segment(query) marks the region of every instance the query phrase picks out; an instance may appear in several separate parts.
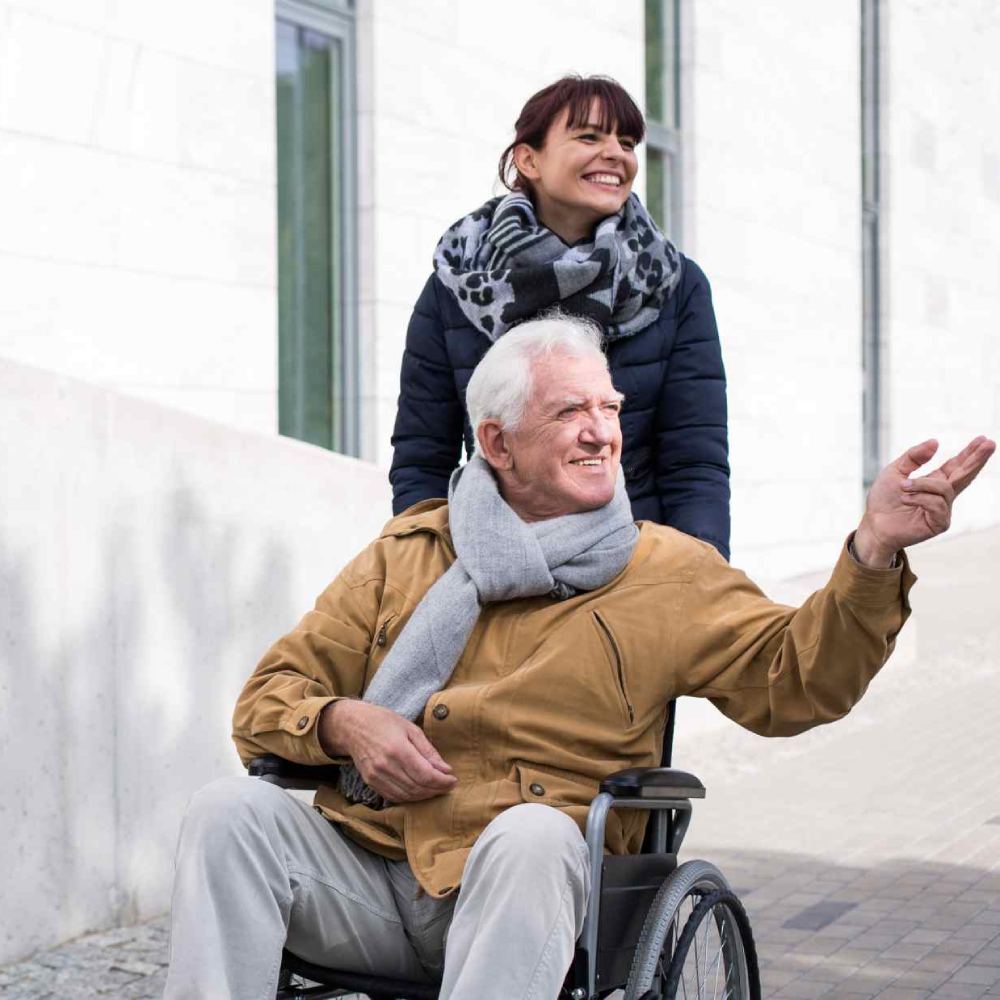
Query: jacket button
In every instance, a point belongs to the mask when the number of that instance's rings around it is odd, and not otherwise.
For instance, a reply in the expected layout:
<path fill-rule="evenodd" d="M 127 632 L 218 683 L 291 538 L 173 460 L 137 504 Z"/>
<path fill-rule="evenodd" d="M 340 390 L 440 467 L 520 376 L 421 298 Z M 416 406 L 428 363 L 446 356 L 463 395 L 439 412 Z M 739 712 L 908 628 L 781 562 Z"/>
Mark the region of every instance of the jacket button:
<path fill-rule="evenodd" d="M 529 789 L 531 793 L 537 796 L 542 796 L 545 794 L 545 790 L 544 786 L 539 783 L 535 782 L 530 784 Z"/>
<path fill-rule="evenodd" d="M 296 724 L 297 729 L 301 730 L 305 729 L 308 725 L 310 720 L 308 716 L 302 716 Z"/>
<path fill-rule="evenodd" d="M 444 704 L 437 704 L 432 711 L 432 715 L 439 720 L 443 720 L 449 716 L 449 708 Z"/>

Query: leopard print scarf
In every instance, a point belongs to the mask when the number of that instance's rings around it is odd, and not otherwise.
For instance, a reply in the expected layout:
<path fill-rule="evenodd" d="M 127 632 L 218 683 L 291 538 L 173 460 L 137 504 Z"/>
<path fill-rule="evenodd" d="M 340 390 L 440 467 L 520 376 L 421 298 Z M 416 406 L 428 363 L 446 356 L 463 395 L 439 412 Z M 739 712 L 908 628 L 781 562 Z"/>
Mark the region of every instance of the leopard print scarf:
<path fill-rule="evenodd" d="M 554 305 L 600 323 L 608 341 L 633 335 L 651 324 L 680 280 L 680 253 L 659 231 L 634 193 L 619 212 L 599 222 L 591 239 L 568 247 L 556 234 L 539 223 L 528 195 L 517 191 L 491 200 L 450 227 L 440 239 L 434 254 L 435 273 L 456 299 L 467 319 L 493 342 L 515 325 Z"/>

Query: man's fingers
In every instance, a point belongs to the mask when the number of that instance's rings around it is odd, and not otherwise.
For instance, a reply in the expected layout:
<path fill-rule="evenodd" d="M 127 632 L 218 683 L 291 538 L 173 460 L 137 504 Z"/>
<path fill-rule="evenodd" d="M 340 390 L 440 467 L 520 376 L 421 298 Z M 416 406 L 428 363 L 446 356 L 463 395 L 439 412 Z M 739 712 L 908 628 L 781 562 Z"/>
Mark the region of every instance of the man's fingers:
<path fill-rule="evenodd" d="M 937 450 L 938 442 L 934 439 L 929 439 L 910 448 L 893 463 L 898 472 L 907 477 L 931 459 Z"/>
<path fill-rule="evenodd" d="M 972 441 L 957 455 L 945 462 L 938 471 L 944 475 L 952 484 L 956 494 L 962 491 L 971 483 L 994 453 L 997 443 L 983 436 L 979 436 Z"/>
<path fill-rule="evenodd" d="M 924 476 L 906 480 L 902 487 L 904 495 L 915 495 L 920 493 L 931 494 L 942 497 L 949 502 L 954 499 L 954 490 L 950 481 L 938 471 Z"/>
<path fill-rule="evenodd" d="M 430 764 L 411 744 L 407 744 L 405 748 L 401 750 L 399 759 L 401 767 L 409 779 L 418 787 L 434 792 L 441 792 L 452 788 L 456 782 L 455 776 L 443 773 Z"/>
<path fill-rule="evenodd" d="M 446 774 L 452 774 L 452 768 L 441 756 L 422 730 L 415 725 L 407 732 L 411 742 L 422 757 L 436 769 Z"/>

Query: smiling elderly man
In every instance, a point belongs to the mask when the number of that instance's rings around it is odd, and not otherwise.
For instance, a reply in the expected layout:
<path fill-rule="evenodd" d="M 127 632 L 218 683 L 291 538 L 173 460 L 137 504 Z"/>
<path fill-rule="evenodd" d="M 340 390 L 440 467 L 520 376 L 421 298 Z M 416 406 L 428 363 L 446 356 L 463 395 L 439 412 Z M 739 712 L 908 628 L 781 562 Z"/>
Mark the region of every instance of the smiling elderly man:
<path fill-rule="evenodd" d="M 555 317 L 526 324 L 497 341 L 475 371 L 466 396 L 478 454 L 452 477 L 449 500 L 426 502 L 397 517 L 335 580 L 292 632 L 273 645 L 245 686 L 235 711 L 234 738 L 243 761 L 267 752 L 307 764 L 343 763 L 339 787 L 321 786 L 313 809 L 261 780 L 223 779 L 195 794 L 183 825 L 176 874 L 168 997 L 273 998 L 282 945 L 317 964 L 412 979 L 442 976 L 442 999 L 556 998 L 572 955 L 590 889 L 581 824 L 601 778 L 619 769 L 658 764 L 667 703 L 680 695 L 704 695 L 733 720 L 761 735 L 791 735 L 848 713 L 887 657 L 908 614 L 907 593 L 914 580 L 901 549 L 946 530 L 954 496 L 974 478 L 996 446 L 982 437 L 928 476 L 910 477 L 937 449 L 933 440 L 916 446 L 880 473 L 860 525 L 845 544 L 829 583 L 797 610 L 772 603 L 709 545 L 653 523 L 633 524 L 619 468 L 621 395 L 612 387 L 597 333 L 581 321 Z M 645 813 L 611 813 L 606 847 L 616 853 L 638 849 Z"/>

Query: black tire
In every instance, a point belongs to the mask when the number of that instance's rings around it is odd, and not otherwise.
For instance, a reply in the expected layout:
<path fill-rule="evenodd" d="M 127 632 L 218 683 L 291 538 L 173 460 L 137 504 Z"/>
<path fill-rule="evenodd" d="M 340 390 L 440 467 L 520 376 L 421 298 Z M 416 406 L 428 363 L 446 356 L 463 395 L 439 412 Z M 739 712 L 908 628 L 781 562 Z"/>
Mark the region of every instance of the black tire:
<path fill-rule="evenodd" d="M 687 920 L 673 950 L 661 995 L 666 1000 L 695 1000 L 760 1000 L 761 994 L 757 957 L 749 920 L 740 901 L 729 889 L 709 892 L 701 898 Z"/>

